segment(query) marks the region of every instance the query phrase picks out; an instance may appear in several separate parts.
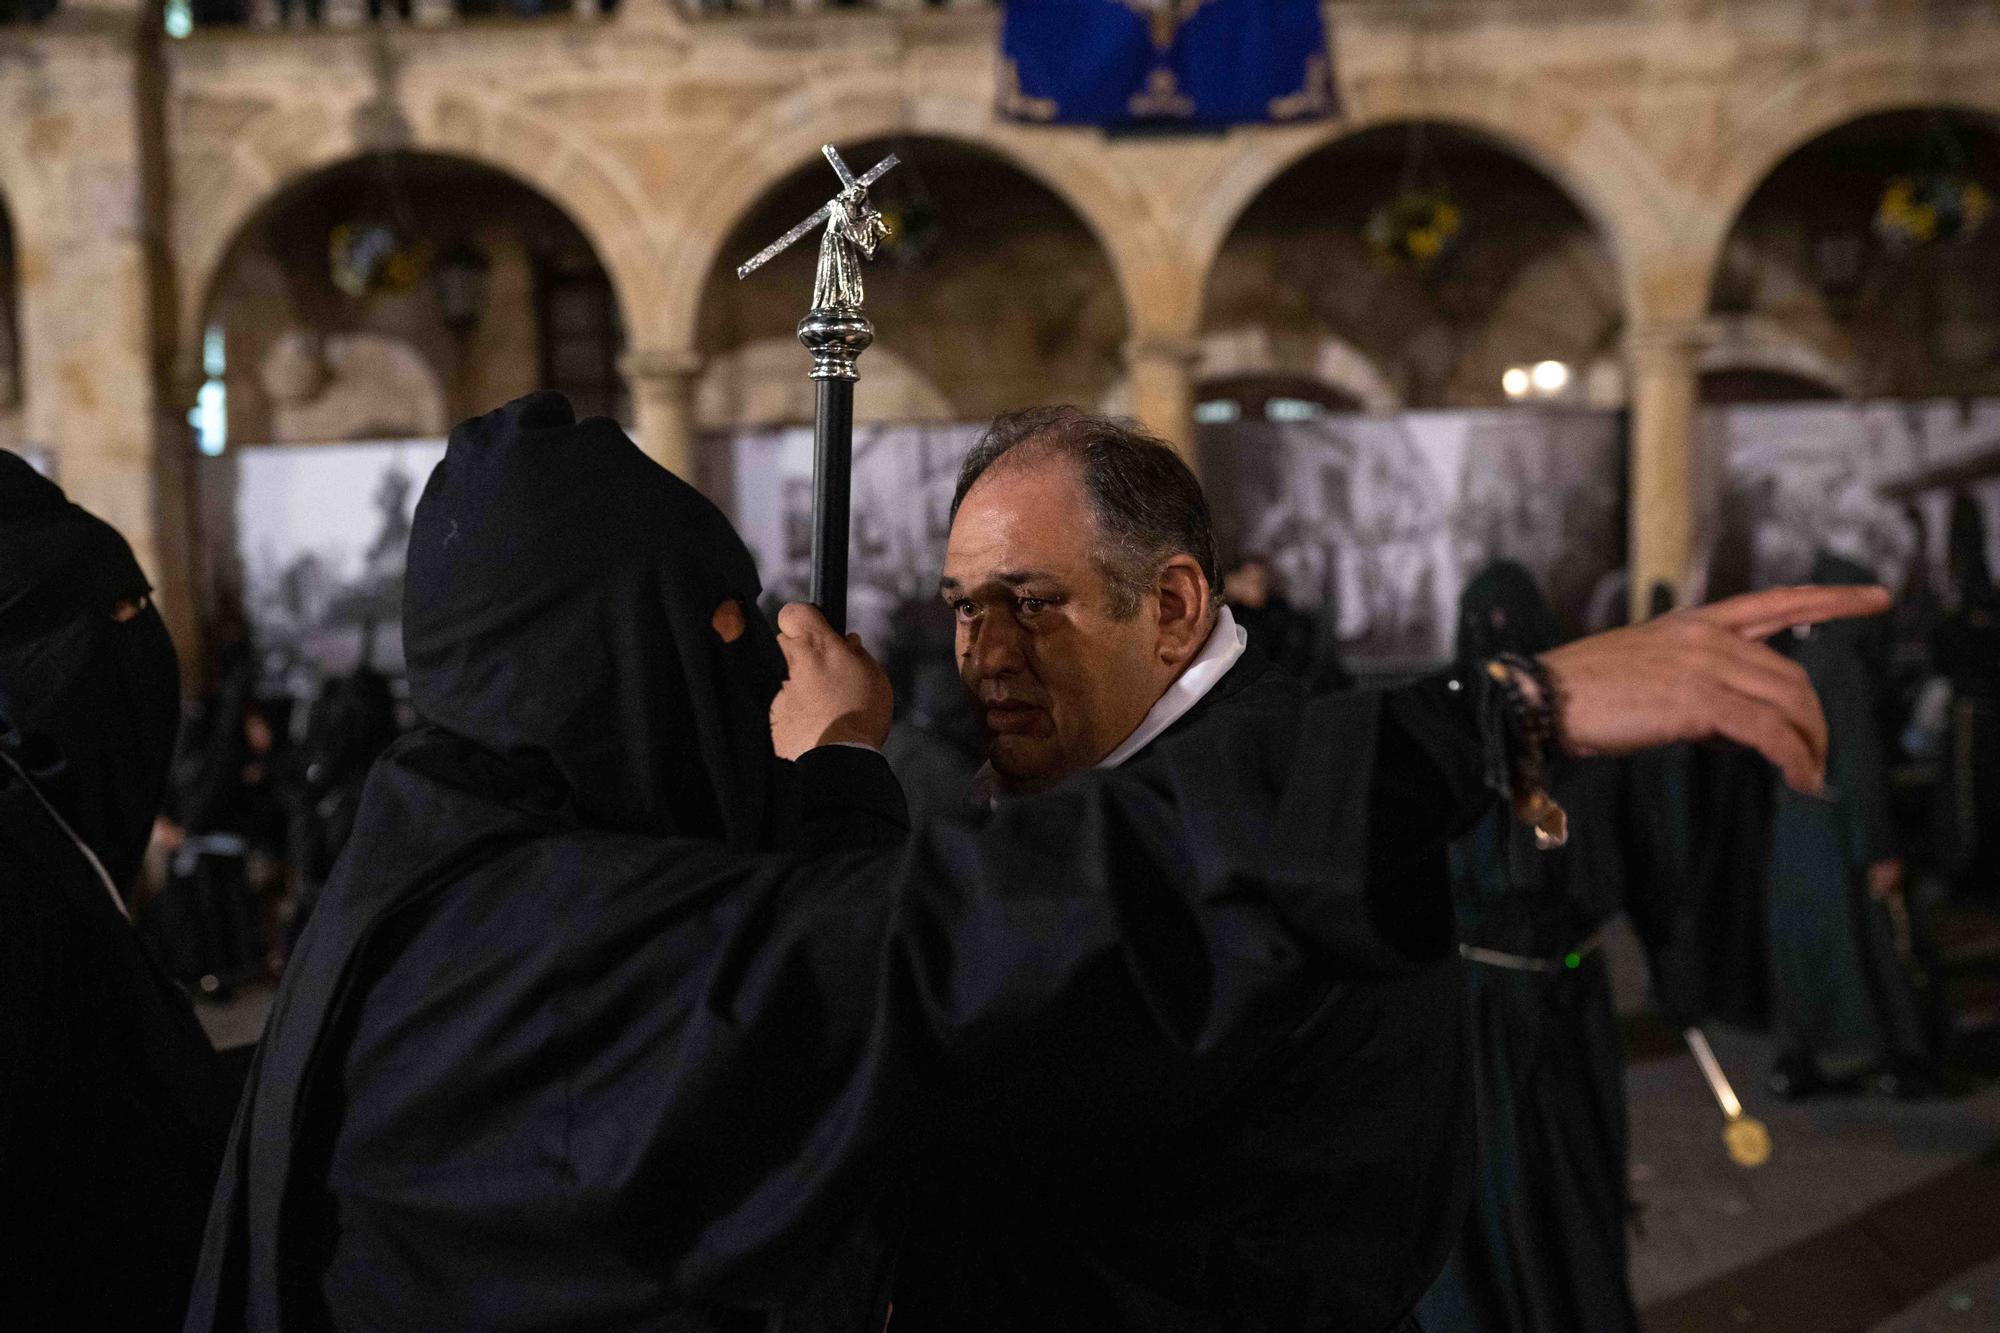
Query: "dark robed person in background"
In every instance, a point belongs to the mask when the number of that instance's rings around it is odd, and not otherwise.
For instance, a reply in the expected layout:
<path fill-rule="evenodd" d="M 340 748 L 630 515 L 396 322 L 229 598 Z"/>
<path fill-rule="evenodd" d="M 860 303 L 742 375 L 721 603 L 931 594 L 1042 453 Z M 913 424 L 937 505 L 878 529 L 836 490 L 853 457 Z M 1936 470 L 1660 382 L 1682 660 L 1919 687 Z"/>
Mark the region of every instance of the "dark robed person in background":
<path fill-rule="evenodd" d="M 246 636 L 225 647 L 217 690 L 184 717 L 179 746 L 154 837 L 168 854 L 166 882 L 137 916 L 142 933 L 170 974 L 180 983 L 222 997 L 239 983 L 268 974 L 263 896 L 275 887 L 286 824 L 272 759 L 277 737 L 256 696 L 258 661 Z"/>
<path fill-rule="evenodd" d="M 0 1322 L 16 1328 L 158 1329 L 172 1327 L 185 1305 L 208 1195 L 228 1116 L 227 1093 L 189 1003 L 148 956 L 127 916 L 127 903 L 166 779 L 179 714 L 177 661 L 144 577 L 124 540 L 12 453 L 0 450 L 0 1213 L 7 1238 L 0 1270 Z"/>
<path fill-rule="evenodd" d="M 1904 898 L 1902 857 L 1890 816 L 1886 726 L 1881 705 L 1886 685 L 1887 622 L 1877 617 L 1826 624 L 1788 637 L 1787 652 L 1807 671 L 1827 715 L 1831 737 L 1825 792 L 1815 797 L 1778 790 L 1768 869 L 1769 938 L 1773 1023 L 1779 1047 L 1770 1082 L 1779 1095 L 1795 1098 L 1822 1090 L 1830 1075 L 1870 1074 L 1882 1092 L 1912 1096 L 1936 1090 L 1932 1056 L 1920 1007 L 1906 968 L 1912 922 Z M 1870 571 L 1843 557 L 1820 553 L 1811 570 L 1815 583 L 1865 585 L 1874 582 Z"/>
<path fill-rule="evenodd" d="M 1940 819 L 1950 882 L 1957 893 L 1991 900 L 2000 896 L 2000 592 L 1989 567 L 1987 530 L 1982 511 L 1974 497 L 1960 493 L 1953 502 L 1947 536 L 1948 574 L 1952 590 L 1952 605 L 1936 631 L 1933 648 L 1936 668 L 1950 684 L 1950 713 L 1946 733 Z"/>
<path fill-rule="evenodd" d="M 1083 774 L 1001 806 L 983 826 L 947 817 L 902 835 L 898 794 L 879 755 L 891 705 L 881 670 L 807 608 L 786 608 L 780 640 L 751 613 L 759 587 L 747 551 L 712 505 L 650 462 L 607 420 L 576 422 L 561 398 L 538 394 L 458 429 L 416 512 L 404 620 L 418 727 L 372 773 L 352 838 L 278 993 L 219 1184 L 188 1327 L 882 1328 L 918 1189 L 965 1174 L 1003 1144 L 1025 1155 L 1081 1141 L 1169 1140 L 1260 1082 L 1333 981 L 1403 971 L 1450 929 L 1442 881 L 1410 876 L 1430 814 L 1377 776 L 1407 744 L 1381 695 L 1273 709 L 1198 745 L 1163 744 L 1148 771 Z M 1803 786 L 1815 785 L 1824 741 L 1816 706 L 1792 669 L 1747 641 L 1796 620 L 1880 608 L 1877 595 L 1795 591 L 1570 645 L 1549 656 L 1572 746 L 1618 750 L 1721 731 L 1757 741 Z M 1401 1207 L 1450 1207 L 1426 1192 Z"/>
<path fill-rule="evenodd" d="M 1552 793 L 1568 814 L 1570 838 L 1561 849 L 1538 850 L 1531 831 L 1496 808 L 1450 849 L 1451 877 L 1466 976 L 1478 1166 L 1473 1206 L 1444 1272 L 1419 1309 L 1426 1328 L 1477 1333 L 1602 1333 L 1639 1329 L 1627 1275 L 1628 1141 L 1623 1060 L 1609 973 L 1600 945 L 1631 875 L 1643 873 L 1646 841 L 1627 808 L 1630 792 L 1624 760 L 1575 759 L 1555 777 Z M 1458 649 L 1461 661 L 1547 653 L 1563 638 L 1552 608 L 1527 569 L 1505 560 L 1482 569 L 1461 595 Z"/>

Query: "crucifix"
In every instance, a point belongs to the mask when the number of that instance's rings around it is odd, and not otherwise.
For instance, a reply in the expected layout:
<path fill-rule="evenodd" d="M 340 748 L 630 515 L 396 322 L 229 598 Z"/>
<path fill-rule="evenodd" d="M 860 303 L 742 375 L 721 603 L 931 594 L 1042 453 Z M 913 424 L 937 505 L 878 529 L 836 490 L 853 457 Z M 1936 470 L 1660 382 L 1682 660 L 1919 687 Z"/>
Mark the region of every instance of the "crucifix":
<path fill-rule="evenodd" d="M 893 153 L 857 178 L 852 175 L 832 144 L 821 149 L 840 181 L 840 193 L 736 270 L 741 280 L 824 222 L 811 310 L 798 326 L 798 337 L 814 358 L 809 375 L 816 383 L 815 456 L 810 597 L 837 632 L 845 633 L 852 451 L 853 391 L 859 355 L 873 342 L 873 330 L 863 311 L 862 259 L 872 257 L 888 230 L 882 215 L 869 205 L 867 188 L 899 163 Z"/>

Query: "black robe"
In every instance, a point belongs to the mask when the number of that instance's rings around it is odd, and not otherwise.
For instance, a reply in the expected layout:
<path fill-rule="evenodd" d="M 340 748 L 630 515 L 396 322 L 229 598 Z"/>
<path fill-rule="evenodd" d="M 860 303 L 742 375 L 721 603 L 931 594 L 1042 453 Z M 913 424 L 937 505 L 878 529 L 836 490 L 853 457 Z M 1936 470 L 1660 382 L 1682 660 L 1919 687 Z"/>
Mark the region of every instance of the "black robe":
<path fill-rule="evenodd" d="M 1620 907 L 1640 829 L 1630 817 L 1628 771 L 1619 760 L 1566 762 L 1552 777 L 1551 793 L 1569 815 L 1568 844 L 1544 852 L 1509 810 L 1494 809 L 1450 849 L 1453 887 L 1465 958 L 1479 1157 L 1476 1197 L 1459 1246 L 1419 1310 L 1427 1327 L 1470 1333 L 1636 1333 L 1638 1324 L 1626 1273 L 1627 1127 L 1622 1058 L 1601 933 Z M 1554 611 L 1527 570 L 1503 560 L 1473 578 L 1461 600 L 1459 651 L 1468 656 L 1545 653 L 1560 640 Z"/>
<path fill-rule="evenodd" d="M 1931 1056 L 1919 1004 L 1896 946 L 1895 928 L 1886 907 L 1869 896 L 1866 879 L 1870 864 L 1902 859 L 1889 814 L 1889 776 L 1879 704 L 1884 682 L 1881 635 L 1886 627 L 1878 620 L 1824 624 L 1785 645 L 1812 681 L 1828 722 L 1827 793 L 1816 798 L 1777 788 L 1768 875 L 1770 963 L 1774 1025 L 1781 1052 L 1850 1072 L 1908 1062 L 1923 1065 Z M 1815 583 L 1871 583 L 1867 570 L 1824 555 L 1812 569 Z"/>
<path fill-rule="evenodd" d="M 458 429 L 416 512 L 404 611 L 413 700 L 428 724 L 396 745 L 371 774 L 354 833 L 278 993 L 219 1183 L 189 1328 L 881 1328 L 913 1192 L 1000 1144 L 1047 1145 L 1186 1133 L 1278 1062 L 1338 981 L 1399 973 L 1437 954 L 1450 914 L 1429 827 L 1450 801 L 1375 781 L 1380 770 L 1421 772 L 1387 702 L 1352 697 L 1261 711 L 1130 771 L 1093 775 L 1001 810 L 988 825 L 938 820 L 889 850 L 834 852 L 836 844 L 878 844 L 897 824 L 884 761 L 844 748 L 810 754 L 788 790 L 764 730 L 776 647 L 760 625 L 725 649 L 707 626 L 718 599 L 756 603 L 750 558 L 717 511 L 641 456 L 610 422 L 574 422 L 561 400 L 541 394 Z M 1456 743 L 1477 748 L 1463 703 L 1433 682 L 1428 698 Z M 1398 1207 L 1450 1212 L 1451 1182 Z"/>
<path fill-rule="evenodd" d="M 184 1306 L 228 1111 L 226 1086 L 188 1002 L 147 955 L 120 907 L 144 848 L 171 754 L 177 711 L 177 664 L 163 623 L 150 607 L 116 619 L 114 607 L 144 600 L 148 586 L 122 539 L 7 452 L 0 451 L 0 1227 L 7 1235 L 0 1324 L 45 1328 L 58 1311 L 63 1327 L 142 1330 L 174 1327 Z"/>
<path fill-rule="evenodd" d="M 1989 584 L 1962 592 L 1961 603 L 1938 628 L 1935 644 L 1936 664 L 1953 688 L 1937 801 L 1939 842 L 1946 877 L 1955 892 L 1977 899 L 2000 899 L 2000 595 Z"/>
<path fill-rule="evenodd" d="M 1223 1078 L 1169 1091 L 1141 1077 L 1125 1088 L 1115 1034 L 1083 1030 L 1045 1060 L 1069 1059 L 1096 1076 L 1081 1089 L 1093 1104 L 1040 1112 L 984 1142 L 963 1140 L 913 1212 L 894 1290 L 897 1333 L 1032 1329 L 1082 1333 L 1397 1328 L 1441 1267 L 1465 1208 L 1472 1160 L 1459 968 L 1443 915 L 1432 912 L 1442 881 L 1442 838 L 1489 803 L 1461 699 L 1437 680 L 1352 702 L 1357 718 L 1379 709 L 1382 732 L 1370 775 L 1379 826 L 1399 831 L 1394 841 L 1373 844 L 1372 880 L 1405 894 L 1413 967 L 1391 976 L 1324 975 L 1305 991 L 1296 1023 L 1245 1036 L 1257 1048 L 1255 1061 L 1227 1065 Z M 1304 686 L 1264 659 L 1253 642 L 1246 656 L 1187 714 L 1119 771 L 1142 782 L 1173 778 L 1191 804 L 1225 811 L 1261 786 L 1239 746 L 1336 711 L 1304 703 Z"/>
<path fill-rule="evenodd" d="M 1420 1309 L 1426 1327 L 1458 1333 L 1636 1333 L 1638 1323 L 1627 1276 L 1628 1142 L 1623 1055 L 1600 933 L 1619 909 L 1630 845 L 1624 766 L 1616 760 L 1573 761 L 1556 777 L 1552 792 L 1568 813 L 1572 838 L 1561 850 L 1537 851 L 1531 833 L 1503 811 L 1494 811 L 1452 849 L 1453 874 L 1463 943 L 1474 949 L 1467 980 L 1479 1153 L 1475 1202 L 1460 1246 Z M 1542 963 L 1548 971 L 1489 961 L 1493 954 Z"/>

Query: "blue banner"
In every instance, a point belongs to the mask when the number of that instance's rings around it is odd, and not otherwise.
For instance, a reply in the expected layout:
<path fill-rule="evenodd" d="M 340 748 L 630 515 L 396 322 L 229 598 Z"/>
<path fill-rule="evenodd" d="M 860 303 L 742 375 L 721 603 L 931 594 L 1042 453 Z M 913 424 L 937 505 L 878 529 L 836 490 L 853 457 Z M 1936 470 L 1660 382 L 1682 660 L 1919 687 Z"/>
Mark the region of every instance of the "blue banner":
<path fill-rule="evenodd" d="M 1000 112 L 1027 122 L 1118 127 L 1183 125 L 1206 128 L 1243 123 L 1283 122 L 1331 115 L 1337 110 L 1320 0 L 1008 0 L 1002 34 Z"/>

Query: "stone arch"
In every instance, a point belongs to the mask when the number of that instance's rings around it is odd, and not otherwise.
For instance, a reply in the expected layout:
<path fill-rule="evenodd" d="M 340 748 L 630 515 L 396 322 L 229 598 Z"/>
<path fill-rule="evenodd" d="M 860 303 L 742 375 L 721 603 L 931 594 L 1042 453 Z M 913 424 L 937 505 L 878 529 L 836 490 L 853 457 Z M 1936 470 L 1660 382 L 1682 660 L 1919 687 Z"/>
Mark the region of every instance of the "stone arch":
<path fill-rule="evenodd" d="M 1704 293 L 1711 325 L 1723 333 L 1756 315 L 1753 331 L 1766 343 L 1790 341 L 1820 350 L 1834 367 L 1780 364 L 1741 367 L 1799 376 L 1854 397 L 1980 396 L 1994 391 L 1993 354 L 2000 345 L 2000 311 L 1987 280 L 1996 250 L 1990 229 L 1954 243 L 1897 248 L 1881 242 L 1875 208 L 1887 179 L 1928 161 L 1940 123 L 1948 124 L 1973 176 L 1990 184 L 2000 158 L 2000 111 L 1953 101 L 1842 98 L 1837 119 L 1815 118 L 1802 137 L 1766 146 L 1760 176 L 1733 181 L 1729 225 L 1709 258 Z"/>
<path fill-rule="evenodd" d="M 1633 174 L 1630 154 L 1544 124 L 1529 104 L 1516 100 L 1482 101 L 1475 97 L 1448 97 L 1434 89 L 1435 105 L 1355 106 L 1345 117 L 1272 138 L 1267 151 L 1232 154 L 1190 194 L 1194 201 L 1186 218 L 1186 247 L 1205 277 L 1252 204 L 1277 180 L 1317 152 L 1372 130 L 1418 122 L 1466 135 L 1530 167 L 1574 205 L 1605 244 L 1620 275 L 1621 295 L 1628 310 L 1642 301 L 1635 255 L 1658 244 L 1643 236 L 1648 224 L 1622 201 L 1634 191 L 1617 188 L 1619 178 Z"/>
<path fill-rule="evenodd" d="M 1226 233 L 1205 235 L 1204 332 L 1270 320 L 1274 342 L 1316 343 L 1326 334 L 1348 338 L 1372 358 L 1377 378 L 1394 389 L 1354 394 L 1364 402 L 1422 406 L 1500 404 L 1503 373 L 1514 365 L 1554 358 L 1582 366 L 1618 343 L 1629 317 L 1628 287 L 1600 217 L 1517 145 L 1476 127 L 1425 119 L 1385 118 L 1370 126 L 1315 134 L 1282 154 L 1283 169 L 1256 175 L 1257 188 L 1229 213 Z M 1481 184 L 1463 203 L 1504 225 L 1472 226 L 1429 276 L 1408 265 L 1377 265 L 1363 236 L 1373 199 L 1391 193 L 1407 159 L 1403 136 L 1423 127 L 1439 167 L 1459 186 L 1472 179 Z M 1329 193 L 1323 183 L 1331 172 L 1350 187 Z M 1407 316 L 1403 323 L 1383 323 L 1385 308 Z M 1303 349 L 1289 349 L 1295 373 Z"/>
<path fill-rule="evenodd" d="M 1831 395 L 1847 399 L 1857 393 L 1857 377 L 1851 361 L 1776 321 L 1756 315 L 1714 319 L 1714 337 L 1698 353 L 1697 368 L 1702 373 L 1741 371 L 1767 372 L 1792 377 L 1817 385 Z"/>
<path fill-rule="evenodd" d="M 1010 126 L 994 117 L 989 98 L 974 99 L 958 91 L 914 97 L 891 95 L 876 78 L 814 81 L 751 118 L 711 152 L 716 168 L 684 191 L 689 204 L 674 222 L 679 241 L 668 267 L 658 321 L 651 327 L 663 347 L 692 347 L 704 287 L 719 264 L 736 260 L 720 251 L 739 221 L 764 197 L 819 154 L 826 124 L 839 124 L 845 143 L 906 136 L 951 140 L 996 156 L 1054 194 L 1094 237 L 1116 276 L 1129 327 L 1137 327 L 1148 283 L 1160 272 L 1178 269 L 1177 250 L 1150 217 L 1148 203 L 1133 186 L 1106 169 L 1103 154 L 1071 134 Z"/>
<path fill-rule="evenodd" d="M 1951 111 L 1985 123 L 2000 133 L 2000 90 L 1967 82 L 1966 89 L 1976 88 L 1985 96 L 1942 95 L 1932 80 L 1913 68 L 1869 71 L 1865 78 L 1850 70 L 1834 70 L 1799 83 L 1731 133 L 1717 137 L 1730 150 L 1710 168 L 1706 193 L 1719 202 L 1724 223 L 1707 267 L 1712 280 L 1720 260 L 1720 249 L 1759 187 L 1791 156 L 1839 129 L 1872 116 L 1901 111 Z"/>
<path fill-rule="evenodd" d="M 297 332 L 280 341 L 257 370 L 274 402 L 274 437 L 282 442 L 428 438 L 444 435 L 451 425 L 444 389 L 431 365 L 409 343 L 372 333 L 338 334 L 319 340 Z M 303 393 L 288 395 L 280 381 L 290 378 Z M 305 367 L 305 375 L 293 372 L 293 367 Z"/>
<path fill-rule="evenodd" d="M 1132 332 L 1112 256 L 1066 198 L 983 147 L 955 139 L 898 137 L 853 143 L 844 154 L 857 171 L 892 150 L 913 162 L 875 187 L 875 199 L 896 228 L 867 273 L 868 305 L 878 333 L 861 367 L 865 396 L 876 354 L 892 350 L 922 374 L 962 420 L 980 419 L 1050 397 L 1065 401 L 1094 401 L 1120 369 Z M 793 336 L 810 287 L 818 240 L 809 235 L 747 283 L 734 277 L 735 252 L 751 252 L 823 202 L 833 175 L 815 151 L 757 199 L 721 239 L 695 311 L 691 350 L 697 360 L 725 358 L 746 345 L 793 343 L 788 361 L 774 361 L 780 375 L 803 382 L 804 360 Z M 743 407 L 755 395 L 738 393 Z"/>
<path fill-rule="evenodd" d="M 557 205 L 587 238 L 609 276 L 627 330 L 641 328 L 640 314 L 653 306 L 662 287 L 658 248 L 647 224 L 642 192 L 615 163 L 584 137 L 538 117 L 449 95 L 430 105 L 426 116 L 413 118 L 411 137 L 398 150 L 456 157 L 506 176 Z M 176 212 L 183 320 L 179 345 L 185 360 L 196 346 L 214 285 L 231 250 L 253 220 L 297 183 L 371 151 L 358 135 L 351 107 L 338 110 L 317 104 L 265 110 L 231 136 L 226 158 L 182 186 Z"/>
<path fill-rule="evenodd" d="M 1228 377 L 1279 375 L 1294 375 L 1316 380 L 1355 400 L 1370 412 L 1393 412 L 1402 406 L 1400 394 L 1371 357 L 1350 342 L 1330 334 L 1321 335 L 1314 346 L 1294 356 L 1289 348 L 1274 345 L 1268 330 L 1260 325 L 1211 331 L 1200 336 L 1195 367 L 1196 384 Z"/>
<path fill-rule="evenodd" d="M 455 154 L 399 151 L 392 155 L 352 157 L 291 180 L 243 224 L 210 275 L 182 363 L 194 372 L 213 331 L 220 332 L 228 366 L 207 365 L 227 382 L 231 436 L 243 443 L 353 438 L 383 408 L 382 422 L 449 422 L 539 386 L 571 391 L 580 412 L 616 415 L 623 411 L 614 364 L 621 338 L 614 278 L 568 209 L 512 175 Z M 409 253 L 416 266 L 357 301 L 343 296 L 327 269 L 329 225 L 391 219 L 394 233 L 422 247 Z M 365 368 L 381 377 L 385 398 L 374 404 L 351 383 Z M 450 290 L 474 295 L 465 318 L 453 323 Z M 405 373 L 409 357 L 430 366 L 430 385 Z M 408 356 L 386 354 L 384 340 L 398 344 Z M 455 281 L 464 264 L 475 265 L 473 278 Z M 272 356 L 286 367 L 272 377 Z M 419 431 L 408 423 L 391 434 Z"/>
<path fill-rule="evenodd" d="M 812 422 L 815 409 L 815 384 L 800 374 L 802 351 L 795 339 L 760 339 L 706 361 L 696 393 L 696 420 L 704 430 L 756 427 Z M 890 347 L 876 347 L 867 352 L 866 372 L 856 386 L 855 415 L 856 422 L 951 421 L 958 419 L 949 398 L 920 371 Z"/>

